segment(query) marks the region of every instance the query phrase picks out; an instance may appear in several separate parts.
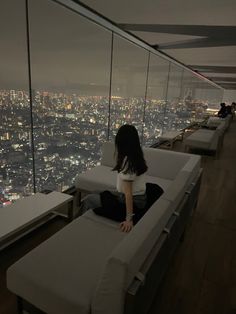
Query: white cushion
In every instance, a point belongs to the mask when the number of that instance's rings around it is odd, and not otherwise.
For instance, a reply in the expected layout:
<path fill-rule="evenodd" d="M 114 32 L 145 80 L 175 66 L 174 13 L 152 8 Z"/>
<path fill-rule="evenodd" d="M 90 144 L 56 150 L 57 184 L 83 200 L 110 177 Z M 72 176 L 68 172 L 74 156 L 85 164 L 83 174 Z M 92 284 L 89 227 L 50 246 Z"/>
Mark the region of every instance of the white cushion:
<path fill-rule="evenodd" d="M 116 229 L 120 229 L 119 228 L 120 223 L 115 221 L 98 215 L 93 212 L 93 210 L 88 210 L 81 216 L 84 218 L 89 219 L 98 223 L 107 225 L 108 226 Z"/>
<path fill-rule="evenodd" d="M 179 131 L 167 131 L 169 132 L 164 132 L 159 138 L 162 140 L 172 140 L 179 136 L 182 136 L 183 132 Z"/>
<path fill-rule="evenodd" d="M 112 171 L 111 167 L 100 165 L 102 166 L 97 166 L 81 174 L 80 174 L 76 177 L 75 186 L 80 189 L 82 190 L 89 191 L 97 191 L 112 190 L 116 189 L 116 181 L 117 173 L 116 171 Z"/>
<path fill-rule="evenodd" d="M 59 314 L 63 314 L 67 313 L 74 314 L 90 314 L 91 299 L 108 257 L 114 248 L 127 235 L 116 228 L 106 226 L 86 218 L 80 217 L 61 230 L 48 240 L 33 250 L 9 268 L 7 272 L 7 285 L 9 290 L 33 304 L 46 313 Z"/>

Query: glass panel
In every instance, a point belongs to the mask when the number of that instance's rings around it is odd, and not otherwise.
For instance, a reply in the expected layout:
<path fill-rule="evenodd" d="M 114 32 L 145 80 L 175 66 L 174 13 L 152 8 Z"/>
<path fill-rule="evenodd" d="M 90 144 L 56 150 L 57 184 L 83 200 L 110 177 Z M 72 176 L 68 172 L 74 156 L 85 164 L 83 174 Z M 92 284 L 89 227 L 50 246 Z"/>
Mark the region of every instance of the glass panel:
<path fill-rule="evenodd" d="M 164 120 L 163 130 L 179 130 L 184 128 L 185 126 L 185 118 L 182 117 L 183 109 L 183 105 L 181 100 L 182 90 L 181 88 L 183 80 L 183 69 L 179 67 L 172 63 L 171 63 L 168 83 L 167 102 L 167 103 Z"/>
<path fill-rule="evenodd" d="M 191 122 L 201 122 L 206 117 L 207 111 L 207 107 L 208 107 L 205 101 L 204 90 L 202 87 L 209 84 L 200 79 L 200 78 L 194 75 L 190 72 L 189 73 L 189 77 L 191 74 L 191 80 L 189 80 L 191 84 L 189 88 L 189 92 L 191 96 L 192 97 L 187 97 L 186 99 L 188 103 L 186 104 L 189 108 L 193 108 L 189 111 L 191 111 Z"/>
<path fill-rule="evenodd" d="M 184 128 L 202 119 L 202 114 L 204 109 L 204 105 L 196 98 L 195 92 L 196 84 L 198 84 L 198 79 L 194 76 L 192 72 L 185 70 L 184 70 L 183 74 L 181 90 L 181 101 L 182 107 L 180 113 L 179 111 L 179 116 L 182 121 L 182 128 Z"/>
<path fill-rule="evenodd" d="M 146 84 L 147 75 L 148 53 L 147 51 L 133 44 L 132 43 L 117 36 L 114 36 L 113 55 L 112 82 L 111 114 L 111 124 L 110 122 L 111 130 L 110 137 L 113 138 L 120 126 L 126 123 L 135 125 L 137 127 L 140 137 L 142 133 L 143 114 L 145 98 Z"/>
<path fill-rule="evenodd" d="M 166 96 L 168 76 L 169 66 L 169 62 L 153 54 L 150 54 L 148 80 L 147 95 L 145 113 L 144 134 L 144 145 L 149 146 L 155 142 L 157 138 L 161 133 L 163 124 L 164 112 L 166 104 Z"/>
<path fill-rule="evenodd" d="M 225 104 L 227 105 L 231 105 L 233 101 L 234 103 L 236 100 L 236 90 L 224 90 L 224 92 L 222 92 L 223 98 L 223 102 L 227 103 Z M 236 77 L 235 80 L 236 82 Z"/>
<path fill-rule="evenodd" d="M 203 118 L 209 116 L 207 115 L 215 114 L 218 112 L 222 98 L 222 90 L 217 88 L 205 81 L 197 77 L 194 80 L 195 90 L 194 88 L 194 93 L 196 101 L 198 105 L 198 111 L 200 111 L 200 107 L 201 109 Z"/>
<path fill-rule="evenodd" d="M 30 136 L 31 132 L 30 115 L 27 58 L 26 31 L 25 2 L 22 0 L 2 0 L 0 6 L 0 40 L 1 44 L 0 77 L 0 151 L 0 207 L 9 204 L 14 200 L 32 193 L 33 189 L 32 162 L 32 154 L 30 144 Z"/>
<path fill-rule="evenodd" d="M 206 91 L 205 93 L 208 105 L 208 110 L 209 114 L 216 114 L 220 108 L 220 104 L 222 101 L 223 95 L 222 90 L 215 87 L 209 84 L 206 87 Z"/>
<path fill-rule="evenodd" d="M 32 73 L 32 80 L 34 104 L 34 133 L 36 153 L 36 170 L 37 190 L 48 189 L 64 190 L 73 184 L 73 180 L 78 173 L 96 165 L 100 158 L 100 145 L 107 137 L 109 84 L 110 80 L 111 33 L 71 11 L 51 1 L 41 0 L 31 0 L 30 2 Z"/>

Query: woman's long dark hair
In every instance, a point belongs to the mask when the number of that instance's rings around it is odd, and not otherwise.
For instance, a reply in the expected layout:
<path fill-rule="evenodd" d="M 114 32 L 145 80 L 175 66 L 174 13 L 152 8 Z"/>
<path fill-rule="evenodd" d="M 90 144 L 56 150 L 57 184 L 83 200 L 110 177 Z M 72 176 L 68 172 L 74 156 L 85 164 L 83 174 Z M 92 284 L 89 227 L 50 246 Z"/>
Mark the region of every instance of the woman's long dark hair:
<path fill-rule="evenodd" d="M 115 138 L 116 153 L 117 153 L 116 165 L 113 169 L 119 172 L 124 171 L 124 173 L 134 173 L 138 176 L 142 174 L 147 171 L 147 167 L 146 162 L 144 158 L 142 149 L 140 143 L 138 133 L 135 127 L 127 124 L 120 127 Z"/>

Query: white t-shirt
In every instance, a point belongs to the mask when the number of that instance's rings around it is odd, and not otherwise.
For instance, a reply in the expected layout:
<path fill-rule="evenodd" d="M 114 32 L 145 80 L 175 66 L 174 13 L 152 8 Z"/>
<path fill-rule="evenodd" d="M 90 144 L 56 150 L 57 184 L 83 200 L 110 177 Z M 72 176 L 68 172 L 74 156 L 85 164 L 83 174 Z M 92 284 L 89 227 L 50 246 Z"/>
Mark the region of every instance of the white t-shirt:
<path fill-rule="evenodd" d="M 135 195 L 143 195 L 146 191 L 146 185 L 145 174 L 138 176 L 135 174 L 128 174 L 130 173 L 125 174 L 121 172 L 117 174 L 117 183 L 116 188 L 117 186 L 117 191 L 121 193 L 124 193 L 123 188 L 123 181 L 132 181 L 132 194 Z"/>
<path fill-rule="evenodd" d="M 117 182 L 116 187 L 117 185 L 117 191 L 121 193 L 124 193 L 123 188 L 123 181 L 130 181 L 133 183 L 132 186 L 132 194 L 135 195 L 141 195 L 145 194 L 146 190 L 146 178 L 145 173 L 138 176 L 134 173 L 123 173 L 125 172 L 125 168 L 123 171 L 118 173 L 117 176 Z M 126 160 L 125 158 L 124 162 L 125 164 L 125 160 Z"/>

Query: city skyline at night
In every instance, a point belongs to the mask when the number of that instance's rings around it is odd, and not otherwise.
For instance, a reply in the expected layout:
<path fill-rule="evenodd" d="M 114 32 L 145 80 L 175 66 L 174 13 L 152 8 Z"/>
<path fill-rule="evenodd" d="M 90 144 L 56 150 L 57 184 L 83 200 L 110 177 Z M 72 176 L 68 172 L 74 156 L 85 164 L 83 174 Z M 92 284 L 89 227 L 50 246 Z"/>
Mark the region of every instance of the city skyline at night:
<path fill-rule="evenodd" d="M 74 180 L 77 174 L 98 164 L 100 159 L 100 152 L 101 144 L 108 139 L 108 123 L 109 101 L 108 97 L 98 96 L 81 96 L 75 93 L 68 95 L 64 93 L 57 93 L 45 91 L 38 91 L 32 90 L 33 100 L 33 129 L 35 174 L 36 192 L 46 189 L 63 191 L 73 185 Z M 0 174 L 0 195 L 2 206 L 24 196 L 30 195 L 34 191 L 33 180 L 33 165 L 31 135 L 31 127 L 29 93 L 23 90 L 15 90 L 0 90 L 0 106 L 2 122 L 0 129 L 0 137 L 1 141 L 0 150 L 1 155 Z M 153 144 L 164 129 L 182 129 L 205 114 L 208 106 L 188 97 L 184 100 L 176 99 L 169 103 L 162 99 L 146 99 L 145 116 L 143 120 L 144 108 L 144 98 L 123 98 L 119 96 L 112 96 L 110 103 L 110 140 L 113 140 L 117 130 L 123 123 L 130 123 L 137 127 L 140 137 L 143 133 L 142 143 L 146 146 Z"/>

